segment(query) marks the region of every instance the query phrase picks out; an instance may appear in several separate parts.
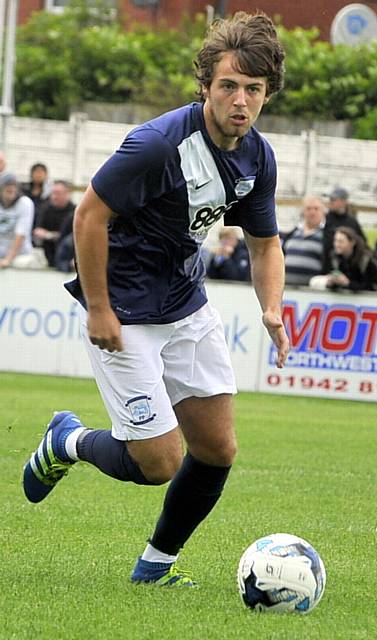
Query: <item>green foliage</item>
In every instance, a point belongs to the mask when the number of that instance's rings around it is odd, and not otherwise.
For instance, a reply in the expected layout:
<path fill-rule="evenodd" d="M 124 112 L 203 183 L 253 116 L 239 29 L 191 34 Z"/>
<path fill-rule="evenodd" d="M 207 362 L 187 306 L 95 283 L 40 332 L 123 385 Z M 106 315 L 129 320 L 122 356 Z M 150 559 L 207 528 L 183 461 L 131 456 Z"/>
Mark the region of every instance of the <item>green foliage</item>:
<path fill-rule="evenodd" d="M 80 99 L 87 100 L 114 102 L 129 100 L 132 96 L 145 72 L 145 64 L 139 53 L 137 45 L 132 38 L 125 38 L 124 34 L 118 26 L 109 26 L 101 27 L 93 26 L 82 31 L 79 48 L 77 47 L 73 69 L 75 80 L 81 88 Z"/>
<path fill-rule="evenodd" d="M 319 41 L 317 29 L 305 30 L 299 28 L 289 31 L 279 26 L 279 32 L 286 51 L 286 71 L 285 88 L 276 101 L 272 101 L 270 112 L 281 115 L 332 120 L 348 119 L 357 121 L 364 118 L 377 101 L 377 42 L 353 48 L 342 45 L 333 46 L 328 42 Z M 369 126 L 368 131 L 373 132 L 373 126 Z"/>
<path fill-rule="evenodd" d="M 18 29 L 17 48 L 16 80 L 15 89 L 16 111 L 18 115 L 61 119 L 67 117 L 70 105 L 75 102 L 79 95 L 78 88 L 72 76 L 72 49 L 70 45 L 74 41 L 77 27 L 68 14 L 63 18 L 46 12 L 35 13 L 29 23 Z"/>
<path fill-rule="evenodd" d="M 67 118 L 71 109 L 84 100 L 94 101 L 143 103 L 163 110 L 176 107 L 195 99 L 196 84 L 192 62 L 200 46 L 206 27 L 204 15 L 198 15 L 194 21 L 185 16 L 178 30 L 161 26 L 153 31 L 144 26 L 127 24 L 126 28 L 112 19 L 107 0 L 91 0 L 91 10 L 85 0 L 72 0 L 70 7 L 58 15 L 42 12 L 35 12 L 29 22 L 18 28 L 16 79 L 16 109 L 18 115 L 54 118 Z M 377 42 L 353 48 L 340 45 L 335 47 L 329 43 L 318 40 L 318 32 L 315 28 L 308 30 L 297 28 L 290 31 L 279 25 L 278 30 L 286 50 L 286 74 L 285 89 L 266 106 L 271 114 L 311 119 L 349 119 L 355 123 L 356 134 L 362 138 L 377 138 Z"/>
<path fill-rule="evenodd" d="M 27 24 L 18 28 L 15 98 L 17 115 L 63 119 L 69 116 L 70 109 L 84 100 L 120 103 L 126 101 L 151 105 L 164 109 L 173 108 L 195 98 L 196 83 L 193 76 L 192 63 L 205 31 L 205 16 L 200 16 L 194 21 L 183 18 L 181 30 L 162 28 L 155 32 L 136 24 L 126 31 L 118 22 L 109 20 L 109 12 L 99 10 L 101 6 L 108 6 L 104 0 L 96 0 L 97 11 L 89 10 L 83 0 L 75 0 L 64 13 L 57 15 L 45 12 L 35 12 Z"/>
<path fill-rule="evenodd" d="M 357 119 L 355 123 L 355 129 L 356 137 L 362 139 L 377 139 L 377 108 L 372 108 L 362 117 Z"/>

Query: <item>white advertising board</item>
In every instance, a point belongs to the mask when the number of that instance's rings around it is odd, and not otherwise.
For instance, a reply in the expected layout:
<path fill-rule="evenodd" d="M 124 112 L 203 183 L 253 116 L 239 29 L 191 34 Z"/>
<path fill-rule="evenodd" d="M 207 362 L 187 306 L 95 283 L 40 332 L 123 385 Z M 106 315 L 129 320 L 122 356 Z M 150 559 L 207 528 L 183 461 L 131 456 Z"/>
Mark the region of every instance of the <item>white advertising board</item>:
<path fill-rule="evenodd" d="M 291 346 L 286 365 L 283 370 L 277 370 L 274 364 L 276 354 L 271 341 L 266 338 L 263 340 L 260 364 L 258 391 L 287 394 L 373 401 L 377 401 L 377 294 L 336 294 L 329 292 L 322 292 L 287 290 L 284 297 L 283 316 Z"/>
<path fill-rule="evenodd" d="M 238 390 L 256 390 L 258 382 L 258 368 L 261 346 L 265 332 L 261 319 L 261 310 L 254 290 L 248 284 L 226 284 L 207 281 L 206 288 L 209 300 L 213 306 L 217 308 L 224 324 L 226 339 L 235 373 Z"/>
<path fill-rule="evenodd" d="M 80 329 L 77 304 L 64 288 L 63 284 L 68 275 L 55 272 L 22 271 L 9 269 L 0 271 L 0 370 L 86 377 L 91 375 L 90 365 L 80 338 Z"/>
<path fill-rule="evenodd" d="M 274 364 L 276 354 L 270 339 L 261 322 L 261 312 L 254 290 L 247 285 L 207 282 L 207 290 L 210 301 L 220 311 L 239 390 L 372 401 L 377 401 L 377 294 L 338 294 L 305 290 L 287 290 L 284 299 L 283 316 L 292 347 L 285 368 L 279 371 Z M 0 371 L 9 371 L 85 377 L 92 376 L 90 364 L 80 338 L 78 305 L 64 289 L 63 284 L 68 276 L 55 272 L 21 271 L 9 269 L 0 271 Z"/>
<path fill-rule="evenodd" d="M 25 271 L 8 269 L 0 272 L 0 370 L 9 371 L 85 377 L 90 377 L 92 373 L 86 352 L 81 342 L 78 309 L 78 304 L 66 291 L 63 285 L 69 278 L 66 274 L 50 271 Z M 211 283 L 207 289 L 212 303 L 219 309 L 224 325 L 227 341 L 236 375 L 238 388 L 242 390 L 254 390 L 257 383 L 257 359 L 260 347 L 262 328 L 259 309 L 253 290 L 248 286 Z"/>

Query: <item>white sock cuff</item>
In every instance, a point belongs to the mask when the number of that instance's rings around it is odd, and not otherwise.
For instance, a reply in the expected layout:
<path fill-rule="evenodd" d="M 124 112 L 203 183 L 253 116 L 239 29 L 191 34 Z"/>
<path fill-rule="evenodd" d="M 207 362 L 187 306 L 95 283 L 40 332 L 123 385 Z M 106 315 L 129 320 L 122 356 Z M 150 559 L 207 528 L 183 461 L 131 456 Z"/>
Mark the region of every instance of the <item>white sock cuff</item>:
<path fill-rule="evenodd" d="M 148 543 L 141 557 L 143 561 L 144 560 L 151 562 L 164 563 L 168 563 L 173 564 L 177 559 L 179 555 L 170 555 L 156 549 L 149 543 Z"/>
<path fill-rule="evenodd" d="M 65 449 L 67 454 L 70 459 L 74 461 L 78 461 L 79 459 L 77 452 L 77 448 L 76 447 L 78 438 L 83 431 L 88 430 L 84 427 L 79 427 L 72 430 L 68 436 L 65 442 Z"/>

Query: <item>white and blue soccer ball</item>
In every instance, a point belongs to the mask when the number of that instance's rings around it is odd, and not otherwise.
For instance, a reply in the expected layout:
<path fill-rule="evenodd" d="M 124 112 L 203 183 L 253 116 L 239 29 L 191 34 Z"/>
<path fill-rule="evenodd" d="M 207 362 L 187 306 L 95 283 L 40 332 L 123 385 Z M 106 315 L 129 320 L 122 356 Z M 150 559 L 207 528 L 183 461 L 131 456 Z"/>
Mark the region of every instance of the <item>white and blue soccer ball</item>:
<path fill-rule="evenodd" d="M 293 612 L 305 614 L 311 611 L 319 602 L 323 595 L 326 582 L 326 572 L 322 559 L 314 548 L 305 540 L 294 535 L 282 533 L 276 533 L 257 540 L 246 549 L 240 560 L 238 570 L 238 583 L 241 599 L 247 607 L 262 612 Z"/>

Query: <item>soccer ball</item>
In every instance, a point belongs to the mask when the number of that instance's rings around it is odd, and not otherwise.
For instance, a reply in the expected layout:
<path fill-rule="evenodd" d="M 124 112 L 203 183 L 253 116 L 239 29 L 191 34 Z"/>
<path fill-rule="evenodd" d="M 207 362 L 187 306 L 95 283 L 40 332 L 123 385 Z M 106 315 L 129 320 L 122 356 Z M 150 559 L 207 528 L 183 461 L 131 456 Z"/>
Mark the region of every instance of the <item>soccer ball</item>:
<path fill-rule="evenodd" d="M 238 570 L 238 583 L 241 599 L 247 607 L 262 612 L 294 612 L 305 614 L 312 610 L 319 602 L 324 592 L 326 581 L 326 573 L 324 565 L 318 553 L 306 540 L 290 534 L 277 533 L 258 539 L 246 549 L 240 560 Z"/>

